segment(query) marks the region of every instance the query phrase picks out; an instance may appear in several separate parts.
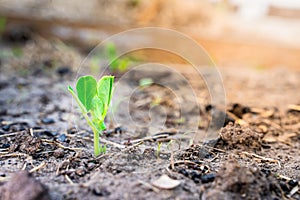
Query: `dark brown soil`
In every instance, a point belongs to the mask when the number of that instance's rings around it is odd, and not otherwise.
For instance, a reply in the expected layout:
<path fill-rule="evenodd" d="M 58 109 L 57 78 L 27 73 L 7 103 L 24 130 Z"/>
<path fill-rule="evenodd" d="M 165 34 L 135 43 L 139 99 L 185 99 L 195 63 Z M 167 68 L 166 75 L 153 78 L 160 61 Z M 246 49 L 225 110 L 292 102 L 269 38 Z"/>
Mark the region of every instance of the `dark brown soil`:
<path fill-rule="evenodd" d="M 54 42 L 50 42 L 34 36 L 27 41 L 19 41 L 17 46 L 1 43 L 2 51 L 11 52 L 12 48 L 20 48 L 23 53 L 20 57 L 10 55 L 1 57 L 0 92 L 0 199 L 170 199 L 300 199 L 299 187 L 300 173 L 300 111 L 296 104 L 300 102 L 299 95 L 295 93 L 300 85 L 300 73 L 284 69 L 285 79 L 278 79 L 283 71 L 270 69 L 262 72 L 251 69 L 221 69 L 228 100 L 226 115 L 227 124 L 215 128 L 214 137 L 209 141 L 195 141 L 195 133 L 205 133 L 208 127 L 212 111 L 222 112 L 218 106 L 210 104 L 204 80 L 197 80 L 188 67 L 178 68 L 184 77 L 188 78 L 197 89 L 197 98 L 201 100 L 201 107 L 195 107 L 195 103 L 189 95 L 186 82 L 177 82 L 178 78 L 175 73 L 153 72 L 146 72 L 159 80 L 168 80 L 169 88 L 178 88 L 171 91 L 157 83 L 145 88 L 138 86 L 139 73 L 118 79 L 115 94 L 113 101 L 120 99 L 127 93 L 122 87 L 132 89 L 137 88 L 130 97 L 129 106 L 130 117 L 126 112 L 126 104 L 120 103 L 113 116 L 108 115 L 107 120 L 108 129 L 103 133 L 102 141 L 107 140 L 107 153 L 95 158 L 93 154 L 92 132 L 80 116 L 77 107 L 72 105 L 72 97 L 66 92 L 67 85 L 74 84 L 76 65 L 82 57 L 75 49 L 60 46 Z M 180 181 L 179 186 L 169 189 L 162 189 L 153 185 L 162 175 L 168 175 L 171 179 Z M 191 136 L 189 131 L 191 127 L 196 128 Z M 288 108 L 289 103 L 295 105 Z M 210 75 L 210 69 L 205 72 Z M 197 120 L 201 114 L 201 121 Z M 179 94 L 180 99 L 175 98 Z"/>
<path fill-rule="evenodd" d="M 0 197 L 4 200 L 22 199 L 27 200 L 50 200 L 47 189 L 38 181 L 33 178 L 29 173 L 25 171 L 22 171 L 15 173 L 11 178 L 2 188 Z"/>

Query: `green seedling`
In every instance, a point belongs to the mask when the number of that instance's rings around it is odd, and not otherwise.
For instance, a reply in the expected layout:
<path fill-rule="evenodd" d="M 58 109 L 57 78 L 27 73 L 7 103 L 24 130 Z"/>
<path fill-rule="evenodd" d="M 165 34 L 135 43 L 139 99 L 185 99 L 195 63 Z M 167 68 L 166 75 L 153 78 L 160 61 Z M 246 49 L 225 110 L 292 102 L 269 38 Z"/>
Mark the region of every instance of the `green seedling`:
<path fill-rule="evenodd" d="M 5 17 L 0 17 L 0 35 L 2 35 L 6 28 L 7 22 Z"/>
<path fill-rule="evenodd" d="M 123 72 L 127 70 L 129 66 L 130 59 L 126 57 L 124 58 L 119 58 L 117 57 L 117 53 L 116 46 L 112 43 L 108 43 L 106 46 L 106 53 L 110 62 L 111 62 L 109 66 L 110 70 L 114 72 Z"/>
<path fill-rule="evenodd" d="M 159 158 L 160 150 L 161 152 L 162 142 L 158 142 L 158 144 L 156 152 L 157 160 Z"/>
<path fill-rule="evenodd" d="M 94 134 L 94 152 L 95 156 L 99 155 L 106 152 L 106 146 L 99 145 L 100 139 L 99 141 L 99 136 L 106 127 L 104 123 L 104 119 L 108 111 L 108 110 L 112 95 L 112 90 L 113 86 L 114 78 L 113 76 L 104 76 L 97 82 L 95 78 L 91 76 L 81 76 L 77 82 L 76 87 L 77 95 L 74 90 L 70 85 L 68 88 L 69 91 L 75 99 L 82 113 L 88 124 L 91 128 Z"/>
<path fill-rule="evenodd" d="M 150 78 L 143 78 L 139 80 L 139 86 L 142 87 L 146 87 L 151 85 L 155 82 L 152 81 L 154 80 Z"/>

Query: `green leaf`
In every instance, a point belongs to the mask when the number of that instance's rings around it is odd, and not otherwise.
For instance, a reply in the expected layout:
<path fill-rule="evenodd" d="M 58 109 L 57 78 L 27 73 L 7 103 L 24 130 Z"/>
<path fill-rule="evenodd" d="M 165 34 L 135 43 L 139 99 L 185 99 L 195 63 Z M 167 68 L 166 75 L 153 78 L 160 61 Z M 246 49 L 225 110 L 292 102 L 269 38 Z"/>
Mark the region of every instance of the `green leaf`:
<path fill-rule="evenodd" d="M 79 78 L 76 85 L 77 94 L 79 99 L 86 109 L 88 111 L 91 109 L 92 105 L 92 101 L 95 95 L 96 95 L 97 81 L 91 76 L 83 76 Z"/>
<path fill-rule="evenodd" d="M 114 76 L 104 76 L 98 81 L 97 86 L 97 95 L 103 102 L 105 106 L 104 110 L 105 109 L 107 109 L 110 103 L 112 93 L 112 89 L 114 80 Z M 105 117 L 104 115 L 103 117 Z"/>
<path fill-rule="evenodd" d="M 0 17 L 0 33 L 1 35 L 4 31 L 6 27 L 7 23 L 7 21 L 5 17 Z"/>
<path fill-rule="evenodd" d="M 100 119 L 98 120 L 103 120 L 102 117 L 102 115 L 104 111 L 105 106 L 103 101 L 96 95 L 96 97 L 95 95 L 92 101 L 92 105 L 91 112 L 93 116 L 93 118 Z"/>
<path fill-rule="evenodd" d="M 143 78 L 139 80 L 139 86 L 144 87 L 152 85 L 154 83 L 152 79 L 150 78 Z"/>

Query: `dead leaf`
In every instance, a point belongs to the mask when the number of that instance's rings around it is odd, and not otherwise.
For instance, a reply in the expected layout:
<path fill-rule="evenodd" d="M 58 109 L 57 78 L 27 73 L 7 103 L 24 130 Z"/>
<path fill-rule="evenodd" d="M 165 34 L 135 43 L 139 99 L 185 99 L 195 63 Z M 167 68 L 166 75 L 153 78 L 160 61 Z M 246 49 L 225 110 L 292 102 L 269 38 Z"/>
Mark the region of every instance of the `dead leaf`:
<path fill-rule="evenodd" d="M 160 178 L 152 182 L 152 186 L 153 185 L 158 188 L 163 189 L 173 189 L 178 186 L 181 182 L 178 180 L 171 179 L 170 177 L 166 175 L 162 175 Z"/>
<path fill-rule="evenodd" d="M 290 145 L 291 141 L 291 138 L 297 136 L 297 134 L 295 133 L 287 133 L 282 135 L 276 136 L 266 134 L 268 135 L 264 135 L 266 136 L 263 138 L 264 143 L 265 142 L 271 143 L 276 142 L 280 142 Z"/>

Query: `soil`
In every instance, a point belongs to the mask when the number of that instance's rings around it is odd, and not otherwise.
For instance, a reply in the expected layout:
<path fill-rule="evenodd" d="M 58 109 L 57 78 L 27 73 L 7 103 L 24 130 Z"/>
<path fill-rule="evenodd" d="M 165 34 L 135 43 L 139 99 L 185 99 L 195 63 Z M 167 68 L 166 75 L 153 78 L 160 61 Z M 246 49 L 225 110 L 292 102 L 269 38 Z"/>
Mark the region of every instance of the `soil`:
<path fill-rule="evenodd" d="M 12 41 L 8 39 L 1 41 L 2 50 L 0 84 L 0 199 L 126 199 L 300 199 L 299 185 L 300 175 L 300 112 L 299 107 L 300 97 L 298 90 L 300 83 L 300 73 L 287 69 L 267 69 L 263 70 L 240 68 L 220 68 L 227 95 L 226 113 L 217 105 L 211 105 L 204 80 L 196 80 L 193 71 L 187 67 L 174 67 L 196 87 L 197 99 L 202 102 L 198 108 L 186 89 L 188 84 L 179 80 L 176 74 L 157 71 L 146 71 L 148 77 L 168 80 L 169 87 L 178 89 L 171 90 L 158 84 L 140 87 L 138 81 L 140 77 L 138 72 L 117 77 L 114 103 L 132 91 L 128 105 L 122 101 L 117 107 L 116 111 L 107 117 L 107 129 L 101 137 L 103 143 L 107 143 L 107 153 L 94 158 L 92 132 L 81 117 L 77 108 L 67 90 L 67 86 L 74 83 L 78 64 L 84 56 L 75 48 L 65 46 L 57 41 L 49 41 L 34 35 L 25 37 L 17 37 Z M 208 141 L 204 138 L 194 138 L 195 132 L 200 134 L 206 132 L 213 113 L 226 114 L 226 123 L 214 128 L 214 135 Z M 163 174 L 171 178 L 159 188 L 155 183 Z M 173 180 L 179 180 L 180 184 L 173 184 Z M 211 72 L 207 67 L 208 78 Z M 194 132 L 190 133 L 191 126 Z"/>

